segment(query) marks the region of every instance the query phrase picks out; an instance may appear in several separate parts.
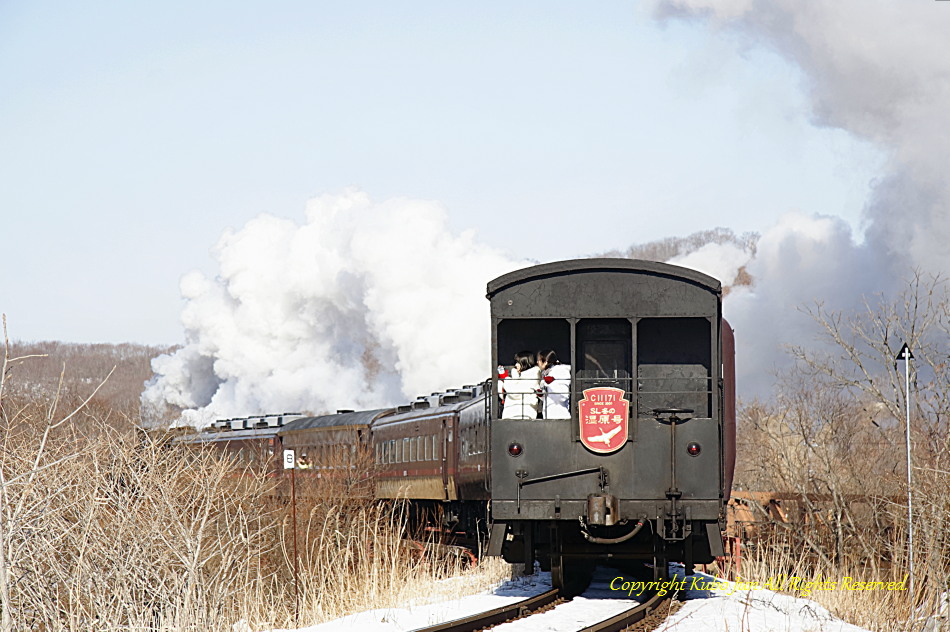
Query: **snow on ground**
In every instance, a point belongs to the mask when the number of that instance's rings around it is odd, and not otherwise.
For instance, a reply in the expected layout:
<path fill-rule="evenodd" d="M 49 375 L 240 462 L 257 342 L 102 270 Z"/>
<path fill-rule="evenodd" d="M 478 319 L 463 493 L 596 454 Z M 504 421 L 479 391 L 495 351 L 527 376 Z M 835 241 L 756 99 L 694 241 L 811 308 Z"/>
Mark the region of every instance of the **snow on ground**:
<path fill-rule="evenodd" d="M 697 585 L 702 585 L 706 580 L 725 587 L 721 590 L 687 590 L 686 600 L 681 608 L 659 627 L 658 631 L 693 632 L 868 632 L 863 629 L 836 618 L 823 607 L 811 600 L 788 595 L 761 588 L 752 590 L 736 590 L 736 584 L 696 572 Z M 683 567 L 673 567 L 677 578 L 683 578 Z M 688 586 L 693 584 L 692 578 L 685 578 Z"/>
<path fill-rule="evenodd" d="M 644 599 L 629 595 L 624 591 L 610 589 L 610 584 L 620 573 L 614 569 L 598 566 L 590 588 L 581 595 L 551 610 L 527 618 L 509 622 L 492 629 L 501 632 L 575 632 L 597 621 L 609 618 L 635 606 Z M 541 573 L 547 582 L 550 582 L 550 573 Z"/>
<path fill-rule="evenodd" d="M 657 630 L 679 632 L 867 632 L 836 618 L 814 601 L 774 592 L 766 589 L 737 590 L 735 584 L 699 573 L 692 577 L 683 577 L 683 567 L 672 566 L 676 580 L 685 581 L 687 586 L 717 583 L 717 590 L 688 590 L 682 608 L 661 625 Z M 367 611 L 311 627 L 301 628 L 296 632 L 341 632 L 357 629 L 361 632 L 405 632 L 482 612 L 525 599 L 551 589 L 550 573 L 538 573 L 533 576 L 508 581 L 488 592 L 433 604 Z M 599 566 L 590 588 L 580 596 L 544 613 L 495 627 L 501 632 L 575 632 L 586 625 L 621 612 L 635 605 L 638 589 L 632 584 L 623 584 L 634 580 L 613 569 Z"/>
<path fill-rule="evenodd" d="M 378 609 L 354 614 L 329 622 L 299 629 L 297 632 L 350 632 L 355 629 L 365 632 L 406 632 L 490 610 L 523 600 L 551 589 L 550 573 L 542 573 L 537 575 L 510 580 L 487 592 L 437 603 L 399 608 Z M 271 632 L 288 632 L 275 630 Z"/>

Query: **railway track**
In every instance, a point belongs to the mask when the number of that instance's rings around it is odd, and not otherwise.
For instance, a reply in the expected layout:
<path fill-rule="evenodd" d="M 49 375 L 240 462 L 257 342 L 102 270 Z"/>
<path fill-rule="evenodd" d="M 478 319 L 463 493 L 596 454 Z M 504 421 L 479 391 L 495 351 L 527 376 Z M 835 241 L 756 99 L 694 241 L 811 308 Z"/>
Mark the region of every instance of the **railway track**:
<path fill-rule="evenodd" d="M 415 630 L 414 632 L 472 632 L 488 629 L 506 622 L 529 617 L 566 601 L 559 593 L 556 588 L 539 595 L 499 608 L 460 619 Z M 646 601 L 611 617 L 583 628 L 578 632 L 618 632 L 643 621 L 671 599 L 670 594 L 664 596 L 653 595 Z"/>
<path fill-rule="evenodd" d="M 512 604 L 460 619 L 428 627 L 418 629 L 413 632 L 472 632 L 491 627 L 518 618 L 524 617 L 537 612 L 563 600 L 557 589 L 553 589 L 539 595 Z"/>
<path fill-rule="evenodd" d="M 655 593 L 650 599 L 615 616 L 582 629 L 580 632 L 618 632 L 644 620 L 659 609 L 663 605 L 671 600 L 671 594 L 661 596 Z"/>

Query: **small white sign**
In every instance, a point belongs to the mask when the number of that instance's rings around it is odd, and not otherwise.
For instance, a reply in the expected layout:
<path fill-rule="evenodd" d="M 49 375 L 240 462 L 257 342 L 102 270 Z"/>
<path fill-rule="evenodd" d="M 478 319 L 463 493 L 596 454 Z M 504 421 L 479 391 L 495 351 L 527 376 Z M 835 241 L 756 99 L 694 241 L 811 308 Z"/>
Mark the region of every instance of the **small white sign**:
<path fill-rule="evenodd" d="M 283 450 L 283 459 L 284 469 L 295 469 L 295 454 L 293 450 Z"/>

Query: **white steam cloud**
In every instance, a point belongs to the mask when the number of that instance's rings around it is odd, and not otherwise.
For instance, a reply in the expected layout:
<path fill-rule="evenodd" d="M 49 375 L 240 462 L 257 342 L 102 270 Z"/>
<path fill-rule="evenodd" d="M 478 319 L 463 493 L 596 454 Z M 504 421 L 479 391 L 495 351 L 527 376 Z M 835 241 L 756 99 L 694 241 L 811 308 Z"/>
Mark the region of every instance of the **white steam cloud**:
<path fill-rule="evenodd" d="M 215 417 L 295 409 L 317 411 L 390 404 L 428 392 L 483 379 L 488 362 L 488 305 L 483 292 L 488 279 L 524 265 L 474 242 L 471 234 L 453 235 L 446 228 L 444 210 L 437 204 L 404 199 L 373 203 L 362 193 L 350 191 L 311 201 L 303 224 L 264 215 L 222 239 L 215 250 L 221 272 L 214 280 L 195 273 L 183 279 L 187 344 L 181 351 L 153 362 L 157 376 L 144 395 L 145 404 L 169 403 L 189 409 L 184 421 L 201 424 Z M 764 231 L 753 252 L 736 245 L 707 244 L 670 262 L 702 270 L 730 286 L 742 268 L 752 277 L 753 286 L 733 286 L 724 308 L 737 333 L 739 394 L 766 395 L 786 359 L 784 343 L 809 344 L 814 328 L 798 308 L 818 302 L 835 309 L 855 309 L 865 295 L 896 290 L 915 268 L 935 272 L 950 265 L 950 181 L 943 172 L 950 149 L 950 58 L 945 52 L 945 34 L 950 31 L 950 11 L 940 3 L 871 3 L 855 0 L 657 0 L 655 10 L 662 19 L 696 18 L 778 51 L 806 72 L 814 120 L 871 141 L 887 152 L 886 166 L 865 207 L 865 234 L 856 237 L 842 219 L 792 211 Z"/>
<path fill-rule="evenodd" d="M 708 243 L 690 252 L 669 259 L 668 263 L 696 270 L 720 280 L 724 286 L 731 286 L 743 267 L 747 267 L 753 255 L 748 249 L 733 243 Z"/>
<path fill-rule="evenodd" d="M 805 70 L 814 119 L 818 124 L 839 128 L 871 141 L 888 153 L 885 169 L 864 209 L 866 229 L 863 239 L 855 239 L 845 223 L 835 218 L 792 213 L 764 233 L 747 268 L 754 280 L 753 287 L 736 288 L 727 299 L 724 310 L 737 331 L 738 377 L 745 393 L 765 394 L 772 380 L 770 370 L 782 370 L 782 343 L 809 344 L 813 330 L 797 308 L 820 301 L 832 309 L 857 309 L 863 296 L 892 292 L 917 269 L 937 273 L 950 265 L 950 181 L 943 172 L 950 147 L 950 56 L 946 56 L 946 33 L 950 31 L 950 13 L 939 3 L 870 3 L 859 0 L 660 0 L 655 5 L 657 15 L 664 19 L 689 18 L 704 20 L 718 29 L 732 30 L 778 52 Z"/>
<path fill-rule="evenodd" d="M 320 412 L 340 408 L 368 408 L 396 403 L 432 391 L 484 380 L 489 365 L 487 280 L 523 265 L 475 243 L 472 234 L 451 235 L 446 226 L 444 209 L 436 203 L 399 199 L 374 204 L 365 194 L 352 190 L 339 195 L 327 195 L 310 201 L 303 225 L 264 214 L 236 232 L 224 234 L 214 251 L 220 270 L 215 280 L 195 272 L 182 279 L 181 288 L 187 303 L 182 316 L 188 344 L 181 350 L 152 362 L 156 375 L 142 398 L 147 407 L 167 403 L 188 409 L 182 422 L 202 427 L 217 417 L 292 411 Z"/>

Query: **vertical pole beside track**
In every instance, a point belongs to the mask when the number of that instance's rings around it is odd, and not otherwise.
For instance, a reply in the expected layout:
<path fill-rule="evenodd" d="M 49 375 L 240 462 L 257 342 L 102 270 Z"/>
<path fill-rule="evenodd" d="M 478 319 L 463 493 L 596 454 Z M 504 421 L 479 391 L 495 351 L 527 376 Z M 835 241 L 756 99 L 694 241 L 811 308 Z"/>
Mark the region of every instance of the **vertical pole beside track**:
<path fill-rule="evenodd" d="M 298 559 L 297 536 L 297 519 L 295 489 L 295 468 L 291 469 L 292 515 L 293 542 L 294 554 L 294 577 L 295 609 L 294 613 L 295 623 L 295 627 L 299 627 L 299 597 L 298 574 Z"/>
<path fill-rule="evenodd" d="M 294 591 L 295 602 L 294 615 L 295 628 L 299 626 L 299 598 L 298 575 L 297 523 L 296 510 L 295 479 L 295 454 L 293 450 L 284 450 L 283 457 L 284 469 L 290 469 L 291 473 L 291 499 L 292 519 L 293 541 L 293 569 Z"/>
<path fill-rule="evenodd" d="M 906 408 L 905 431 L 907 479 L 908 540 L 909 584 L 912 608 L 916 600 L 915 589 L 913 539 L 912 484 L 912 467 L 910 421 L 910 399 L 909 376 L 910 360 L 914 358 L 906 342 L 897 355 L 897 360 L 904 360 L 905 370 L 905 398 Z"/>

